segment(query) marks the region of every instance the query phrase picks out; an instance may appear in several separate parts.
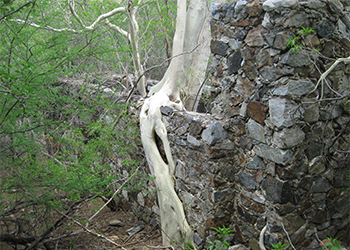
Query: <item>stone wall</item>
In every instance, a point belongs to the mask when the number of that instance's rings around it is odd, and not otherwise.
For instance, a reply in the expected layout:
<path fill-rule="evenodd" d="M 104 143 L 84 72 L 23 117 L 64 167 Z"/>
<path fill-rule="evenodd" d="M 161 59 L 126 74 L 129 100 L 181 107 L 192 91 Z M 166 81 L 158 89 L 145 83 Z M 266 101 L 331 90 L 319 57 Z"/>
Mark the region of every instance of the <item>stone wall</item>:
<path fill-rule="evenodd" d="M 207 240 L 213 241 L 217 237 L 212 227 L 229 227 L 236 229 L 233 238 L 226 239 L 232 244 L 242 244 L 251 249 L 257 250 L 260 231 L 269 222 L 264 240 L 267 247 L 272 243 L 282 242 L 287 243 L 287 231 L 296 249 L 321 249 L 317 237 L 321 239 L 338 236 L 340 241 L 349 244 L 350 207 L 349 186 L 349 171 L 350 161 L 348 152 L 350 148 L 349 104 L 337 99 L 340 95 L 349 95 L 350 66 L 341 63 L 331 73 L 321 95 L 321 87 L 312 93 L 320 76 L 337 58 L 349 56 L 350 44 L 344 23 L 340 19 L 340 13 L 329 7 L 325 1 L 317 0 L 301 1 L 293 0 L 241 1 L 211 6 L 213 18 L 211 22 L 212 38 L 211 48 L 213 56 L 210 67 L 211 83 L 204 89 L 202 110 L 207 113 L 182 112 L 163 107 L 162 111 L 166 122 L 176 165 L 175 177 L 177 193 L 183 202 L 189 223 L 195 232 L 195 242 L 201 250 L 208 246 Z M 128 198 L 138 216 L 148 221 L 158 213 L 154 193 L 142 192 Z M 293 51 L 285 45 L 288 40 L 299 35 L 302 29 L 311 28 L 315 31 L 301 36 L 295 42 L 303 48 Z M 345 9 L 339 1 L 338 6 L 341 10 Z M 149 190 L 155 190 L 150 184 Z"/>

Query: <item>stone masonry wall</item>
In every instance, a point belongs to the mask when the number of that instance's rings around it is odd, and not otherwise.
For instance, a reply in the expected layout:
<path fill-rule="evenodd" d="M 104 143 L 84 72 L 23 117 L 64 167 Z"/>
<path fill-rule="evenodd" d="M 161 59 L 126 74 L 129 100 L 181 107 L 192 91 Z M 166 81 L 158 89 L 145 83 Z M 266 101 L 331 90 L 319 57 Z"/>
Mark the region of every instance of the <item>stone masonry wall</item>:
<path fill-rule="evenodd" d="M 195 242 L 200 250 L 208 247 L 207 240 L 213 241 L 217 237 L 212 227 L 219 228 L 223 225 L 235 229 L 234 237 L 226 239 L 232 244 L 243 244 L 248 249 L 257 250 L 260 231 L 268 223 L 268 228 L 264 238 L 266 247 L 271 250 L 270 244 L 279 242 L 288 243 L 287 236 L 283 228 L 287 231 L 296 249 L 321 249 L 317 238 L 337 237 L 341 241 L 349 245 L 350 206 L 349 187 L 350 145 L 350 109 L 347 103 L 336 99 L 340 94 L 349 95 L 350 74 L 349 65 L 340 63 L 327 78 L 332 90 L 325 85 L 323 101 L 316 97 L 321 94 L 321 87 L 311 94 L 321 74 L 338 58 L 349 56 L 350 44 L 348 32 L 338 13 L 334 12 L 323 0 L 289 0 L 248 1 L 242 0 L 211 7 L 213 18 L 211 22 L 212 38 L 211 48 L 213 55 L 210 68 L 211 82 L 204 90 L 202 109 L 207 113 L 197 113 L 172 110 L 166 106 L 162 108 L 176 164 L 175 177 L 177 193 L 183 202 L 189 223 L 195 232 Z M 137 193 L 130 200 L 137 215 L 147 221 L 158 214 L 154 193 Z M 293 52 L 285 45 L 288 40 L 299 35 L 302 29 L 311 28 L 315 31 L 295 41 L 303 47 Z M 347 11 L 340 2 L 334 1 L 342 11 Z"/>

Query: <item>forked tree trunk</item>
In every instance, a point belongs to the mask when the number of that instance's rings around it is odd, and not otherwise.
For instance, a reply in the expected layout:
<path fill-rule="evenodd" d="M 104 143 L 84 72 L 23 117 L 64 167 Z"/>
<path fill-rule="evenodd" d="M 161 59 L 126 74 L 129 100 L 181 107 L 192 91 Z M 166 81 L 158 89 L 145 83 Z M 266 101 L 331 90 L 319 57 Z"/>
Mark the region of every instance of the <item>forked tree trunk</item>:
<path fill-rule="evenodd" d="M 156 177 L 155 182 L 158 189 L 158 199 L 160 207 L 161 225 L 163 231 L 162 236 L 164 245 L 172 244 L 191 243 L 194 247 L 193 240 L 193 232 L 188 223 L 184 212 L 183 205 L 175 192 L 173 176 L 174 172 L 174 161 L 172 157 L 165 124 L 162 121 L 162 116 L 160 110 L 161 106 L 168 106 L 181 111 L 184 107 L 180 99 L 180 87 L 185 81 L 188 71 L 192 66 L 194 60 L 187 58 L 189 63 L 185 63 L 185 54 L 181 54 L 194 48 L 200 40 L 199 37 L 202 33 L 205 16 L 202 12 L 207 13 L 206 0 L 192 0 L 187 8 L 187 0 L 177 0 L 177 20 L 176 29 L 173 41 L 173 58 L 163 78 L 160 83 L 153 87 L 150 93 L 150 97 L 146 99 L 141 111 L 140 117 L 141 131 L 141 137 L 147 160 L 152 174 Z M 167 163 L 163 160 L 156 143 L 156 137 L 159 137 L 164 147 L 166 156 Z M 206 66 L 200 70 L 205 70 Z"/>

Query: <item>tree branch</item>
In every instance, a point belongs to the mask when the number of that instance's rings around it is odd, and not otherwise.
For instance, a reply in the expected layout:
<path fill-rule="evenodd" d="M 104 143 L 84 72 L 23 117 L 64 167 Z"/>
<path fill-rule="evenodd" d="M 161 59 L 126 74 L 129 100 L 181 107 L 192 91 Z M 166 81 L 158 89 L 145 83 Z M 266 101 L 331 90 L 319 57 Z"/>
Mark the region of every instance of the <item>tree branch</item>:
<path fill-rule="evenodd" d="M 107 18 L 105 21 L 105 24 L 110 28 L 117 31 L 118 32 L 122 35 L 128 38 L 129 42 L 130 40 L 130 35 L 129 33 L 118 26 L 111 23 L 110 22 Z"/>
<path fill-rule="evenodd" d="M 31 0 L 29 1 L 23 5 L 18 8 L 18 9 L 11 12 L 7 14 L 5 14 L 1 19 L 0 17 L 0 21 L 4 20 L 7 17 L 14 14 L 18 12 L 23 8 L 29 6 L 30 4 L 34 4 L 36 1 L 37 0 L 32 1 L 34 0 Z M 4 5 L 0 6 L 1 7 Z"/>
<path fill-rule="evenodd" d="M 75 11 L 73 5 L 69 2 L 70 9 L 72 13 L 72 14 L 78 22 L 82 25 L 83 29 L 90 31 L 93 31 L 98 23 L 118 13 L 124 12 L 127 10 L 123 7 L 118 7 L 111 11 L 101 15 L 89 26 L 85 26 Z M 25 23 L 32 27 L 36 28 L 40 28 L 56 32 L 62 32 L 66 31 L 76 33 L 81 33 L 84 31 L 82 30 L 77 30 L 69 28 L 54 28 L 50 26 L 41 26 L 33 22 L 28 22 L 24 20 L 20 19 L 10 19 L 10 21 L 19 23 L 20 24 L 25 24 Z M 122 34 L 125 35 L 121 28 L 117 29 L 113 28 Z M 107 26 L 111 27 L 110 25 Z"/>
<path fill-rule="evenodd" d="M 68 0 L 69 7 L 72 14 L 75 18 L 80 24 L 83 28 L 85 26 L 80 18 L 75 11 L 74 6 L 74 2 L 75 4 L 74 0 Z"/>
<path fill-rule="evenodd" d="M 108 18 L 118 13 L 124 12 L 126 11 L 125 7 L 119 7 L 107 13 L 101 15 L 89 26 L 85 27 L 85 29 L 90 30 L 91 30 L 95 29 L 95 27 L 99 22 Z"/>
<path fill-rule="evenodd" d="M 51 31 L 58 32 L 62 32 L 67 31 L 75 33 L 82 33 L 82 31 L 77 30 L 69 28 L 59 28 L 61 29 L 50 27 L 52 26 L 41 26 L 33 22 L 28 22 L 24 20 L 20 19 L 11 19 L 8 21 L 15 22 L 16 22 L 20 24 L 26 24 L 32 27 L 37 28 L 45 29 Z"/>
<path fill-rule="evenodd" d="M 295 250 L 296 250 L 296 249 L 293 244 L 287 231 L 285 228 L 284 224 L 282 222 L 282 227 L 287 236 L 288 240 L 290 243 L 291 247 Z"/>
<path fill-rule="evenodd" d="M 330 68 L 323 73 L 319 79 L 315 87 L 310 93 L 316 91 L 320 83 L 321 83 L 321 90 L 322 88 L 320 99 L 324 98 L 323 97 L 323 94 L 324 82 L 326 79 L 326 78 L 331 72 L 339 63 L 343 62 L 345 63 L 350 62 L 350 56 L 346 58 L 340 58 L 338 59 L 332 64 Z"/>

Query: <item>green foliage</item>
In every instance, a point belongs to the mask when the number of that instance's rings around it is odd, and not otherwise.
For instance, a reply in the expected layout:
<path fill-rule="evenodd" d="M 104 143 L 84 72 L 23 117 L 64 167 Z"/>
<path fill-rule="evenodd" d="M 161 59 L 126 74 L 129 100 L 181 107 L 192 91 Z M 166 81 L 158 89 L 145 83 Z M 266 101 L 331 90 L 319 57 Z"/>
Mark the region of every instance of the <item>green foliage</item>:
<path fill-rule="evenodd" d="M 296 50 L 301 49 L 301 44 L 299 44 L 297 43 L 300 38 L 304 36 L 306 36 L 313 32 L 315 32 L 312 28 L 308 28 L 302 27 L 302 28 L 299 33 L 299 35 L 295 37 L 291 37 L 291 39 L 290 39 L 286 42 L 286 46 L 289 48 L 291 48 L 291 52 L 294 53 Z"/>
<path fill-rule="evenodd" d="M 308 36 L 307 35 L 313 32 L 316 32 L 311 28 L 306 28 L 302 26 L 302 30 L 300 31 L 303 33 L 300 33 L 304 36 Z"/>
<path fill-rule="evenodd" d="M 116 49 L 114 42 L 126 40 L 116 32 L 99 29 L 89 33 L 55 32 L 30 26 L 31 20 L 42 27 L 48 26 L 61 28 L 63 14 L 61 10 L 53 8 L 54 1 L 38 1 L 36 5 L 32 4 L 15 13 L 10 17 L 28 21 L 21 23 L 4 20 L 0 23 L 0 153 L 0 196 L 1 204 L 0 211 L 6 207 L 8 211 L 23 203 L 41 205 L 52 208 L 62 208 L 66 205 L 61 201 L 66 198 L 74 200 L 93 195 L 110 196 L 115 189 L 117 181 L 126 179 L 121 173 L 120 168 L 131 170 L 138 165 L 136 158 L 128 160 L 127 153 L 135 149 L 139 135 L 135 119 L 124 113 L 122 120 L 123 127 L 114 130 L 105 117 L 112 119 L 118 115 L 118 110 L 125 110 L 125 104 L 115 104 L 113 99 L 105 95 L 101 90 L 101 84 L 95 84 L 95 91 L 83 86 L 73 91 L 67 89 L 60 79 L 78 75 L 82 78 L 91 71 L 95 73 L 102 69 L 120 69 L 122 63 L 120 59 L 124 57 L 125 63 L 129 64 L 129 48 L 127 44 Z M 85 14 L 84 19 L 88 22 L 104 11 L 96 2 L 88 1 L 86 8 L 91 8 L 92 12 Z M 140 175 L 128 186 L 140 189 L 147 175 Z M 23 3 L 17 1 L 12 4 L 11 8 L 16 11 Z M 105 1 L 106 8 L 115 6 L 114 1 Z M 72 22 L 68 26 L 75 29 L 80 28 Z M 3 15 L 13 10 L 2 8 Z M 120 52 L 119 60 L 114 57 L 116 52 Z M 64 8 L 67 1 L 59 1 Z"/>
<path fill-rule="evenodd" d="M 107 29 L 103 22 L 92 31 L 86 31 L 69 11 L 68 0 L 37 0 L 30 4 L 26 1 L 2 0 L 0 4 L 0 178 L 0 214 L 6 216 L 14 215 L 18 221 L 32 220 L 30 224 L 38 226 L 36 230 L 21 227 L 22 232 L 26 232 L 25 237 L 41 235 L 40 229 L 51 227 L 53 219 L 49 218 L 55 210 L 63 211 L 70 207 L 71 202 L 97 196 L 110 197 L 123 182 L 135 172 L 134 178 L 123 187 L 129 190 L 144 190 L 145 182 L 152 178 L 138 169 L 138 157 L 130 155 L 140 143 L 136 118 L 127 113 L 126 104 L 116 104 L 114 99 L 102 92 L 105 74 L 125 74 L 133 73 L 131 46 L 126 37 L 111 29 Z M 149 1 L 144 5 L 140 6 L 138 20 L 140 28 L 140 52 L 146 67 L 151 67 L 170 55 L 169 46 L 175 27 L 176 6 L 172 0 Z M 75 9 L 84 25 L 90 25 L 100 15 L 120 6 L 116 1 L 105 0 L 102 5 L 100 1 L 76 1 Z M 110 22 L 128 31 L 128 20 L 124 12 L 109 18 Z M 69 90 L 63 80 L 85 82 Z M 150 72 L 150 76 L 158 78 L 165 72 L 166 64 L 163 69 Z M 117 127 L 113 128 L 114 121 L 122 113 L 122 117 Z M 129 88 L 123 82 L 121 88 Z M 74 248 L 74 241 L 72 241 L 70 247 Z"/>
<path fill-rule="evenodd" d="M 208 241 L 208 243 L 211 245 L 206 249 L 211 250 L 221 250 L 226 249 L 231 245 L 225 240 L 222 241 L 217 239 L 213 241 L 215 242 Z M 223 239 L 226 236 L 230 236 L 231 233 L 236 232 L 230 228 L 226 228 L 223 224 L 222 228 L 218 228 L 212 227 L 215 231 L 217 231 L 219 239 Z"/>
<path fill-rule="evenodd" d="M 336 238 L 329 237 L 327 242 L 325 242 L 323 248 L 322 246 L 322 250 L 325 249 L 337 250 L 341 250 L 343 248 L 339 243 Z"/>
<path fill-rule="evenodd" d="M 274 249 L 279 250 L 283 250 L 287 248 L 290 244 L 283 244 L 280 242 L 276 243 L 278 244 L 271 244 L 273 248 Z"/>
<path fill-rule="evenodd" d="M 194 245 L 190 242 L 186 242 L 184 246 L 184 250 L 188 250 L 195 249 Z"/>
<path fill-rule="evenodd" d="M 2 0 L 5 5 L 11 3 L 11 7 L 1 6 L 1 15 L 12 13 L 10 18 L 24 21 L 2 20 L 0 24 L 0 129 L 1 151 L 0 166 L 3 171 L 0 178 L 6 180 L 0 184 L 1 194 L 17 200 L 19 190 L 29 190 L 42 198 L 44 194 L 48 197 L 58 190 L 77 200 L 81 195 L 96 194 L 106 194 L 111 192 L 111 183 L 116 181 L 114 161 L 120 161 L 124 167 L 133 168 L 138 164 L 136 160 L 124 158 L 134 143 L 129 142 L 138 139 L 136 122 L 125 114 L 124 118 L 125 130 L 114 131 L 108 123 L 99 117 L 99 111 L 110 110 L 104 115 L 112 118 L 118 116 L 118 110 L 125 110 L 122 106 L 114 104 L 112 100 L 100 93 L 93 97 L 89 88 L 83 87 L 75 92 L 68 93 L 63 84 L 58 84 L 62 78 L 78 76 L 83 77 L 100 72 L 108 71 L 124 73 L 123 69 L 130 68 L 130 45 L 125 37 L 113 30 L 106 30 L 104 26 L 98 26 L 93 32 L 85 32 L 74 16 L 69 14 L 68 1 L 39 1 L 21 8 L 27 2 Z M 173 1 L 150 1 L 145 5 L 140 6 L 140 14 L 138 18 L 141 34 L 141 51 L 148 60 L 148 64 L 153 61 L 158 64 L 160 57 L 166 57 L 167 50 L 166 39 L 173 36 L 176 7 Z M 93 23 L 100 14 L 120 6 L 116 1 L 103 1 L 103 9 L 99 1 L 85 1 L 75 5 L 76 11 L 85 25 Z M 110 22 L 128 31 L 128 20 L 121 14 L 109 18 Z M 64 31 L 54 32 L 44 27 L 52 27 L 58 29 L 68 28 L 79 32 Z M 142 180 L 149 177 L 142 175 L 133 188 L 142 189 Z M 151 50 L 159 52 L 154 58 L 147 55 Z M 60 8 L 51 8 L 59 3 Z M 163 73 L 150 73 L 159 76 Z"/>
<path fill-rule="evenodd" d="M 141 27 L 146 27 L 147 31 L 147 34 L 143 33 L 140 34 L 140 52 L 142 57 L 148 58 L 146 64 L 147 66 L 159 64 L 160 57 L 163 60 L 172 55 L 171 52 L 172 40 L 175 29 L 175 23 L 177 7 L 174 0 L 166 1 L 150 1 L 144 7 L 140 9 L 138 22 Z M 148 72 L 146 75 L 152 79 L 161 79 L 166 69 L 166 63 L 163 67 L 154 69 Z M 150 44 L 152 49 L 149 54 Z"/>

